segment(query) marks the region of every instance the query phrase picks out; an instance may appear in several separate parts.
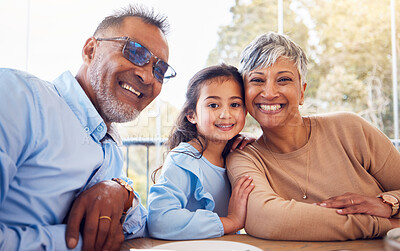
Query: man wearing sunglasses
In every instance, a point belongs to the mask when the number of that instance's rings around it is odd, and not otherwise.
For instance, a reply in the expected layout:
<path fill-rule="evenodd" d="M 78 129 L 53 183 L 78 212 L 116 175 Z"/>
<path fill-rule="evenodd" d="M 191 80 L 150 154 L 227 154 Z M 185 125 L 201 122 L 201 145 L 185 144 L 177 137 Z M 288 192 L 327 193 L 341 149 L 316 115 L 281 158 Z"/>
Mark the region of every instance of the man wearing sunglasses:
<path fill-rule="evenodd" d="M 167 27 L 166 18 L 140 6 L 130 6 L 118 14 L 105 18 L 99 25 L 94 35 L 86 41 L 82 52 L 83 64 L 75 77 L 69 72 L 65 72 L 53 82 L 44 81 L 21 71 L 9 69 L 0 69 L 0 250 L 64 250 L 68 248 L 88 250 L 118 250 L 124 239 L 144 236 L 147 211 L 141 204 L 139 196 L 132 188 L 132 182 L 123 172 L 123 155 L 119 148 L 120 138 L 113 124 L 133 120 L 160 93 L 162 84 L 177 74 L 167 62 L 169 54 L 166 38 Z"/>

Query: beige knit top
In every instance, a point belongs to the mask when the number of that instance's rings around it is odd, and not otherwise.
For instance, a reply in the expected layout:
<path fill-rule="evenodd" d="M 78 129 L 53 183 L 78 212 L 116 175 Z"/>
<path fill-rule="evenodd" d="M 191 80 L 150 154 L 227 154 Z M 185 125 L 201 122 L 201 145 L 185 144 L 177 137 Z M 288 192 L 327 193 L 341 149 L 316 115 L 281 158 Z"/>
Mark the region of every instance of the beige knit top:
<path fill-rule="evenodd" d="M 241 176 L 247 174 L 253 178 L 255 187 L 249 196 L 245 229 L 247 233 L 260 238 L 282 240 L 301 240 L 316 241 L 343 240 L 363 238 L 371 238 L 383 235 L 392 227 L 388 219 L 367 215 L 358 214 L 350 215 L 339 215 L 336 210 L 313 205 L 313 203 L 349 192 L 372 196 L 376 196 L 384 192 L 393 195 L 400 200 L 400 154 L 386 136 L 373 126 L 357 115 L 344 112 L 311 117 L 311 135 L 308 143 L 298 150 L 285 154 L 274 153 L 276 160 L 272 157 L 262 137 L 241 151 L 235 151 L 228 156 L 227 163 L 229 180 L 233 183 Z M 309 153 L 309 180 L 307 186 L 307 157 Z M 307 190 L 308 199 L 303 199 L 303 193 L 301 189 Z"/>

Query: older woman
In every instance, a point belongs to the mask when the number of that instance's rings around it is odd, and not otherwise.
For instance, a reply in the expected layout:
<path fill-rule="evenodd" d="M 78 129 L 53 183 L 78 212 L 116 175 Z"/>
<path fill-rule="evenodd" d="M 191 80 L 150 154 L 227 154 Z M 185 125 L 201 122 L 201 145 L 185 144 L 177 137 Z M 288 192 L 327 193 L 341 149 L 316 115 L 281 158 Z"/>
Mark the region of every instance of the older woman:
<path fill-rule="evenodd" d="M 389 139 L 381 132 L 362 118 L 352 113 L 336 113 L 306 117 L 302 117 L 299 111 L 299 105 L 303 104 L 306 87 L 307 58 L 302 49 L 286 36 L 273 33 L 269 33 L 260 36 L 247 46 L 242 53 L 239 69 L 244 78 L 246 107 L 262 128 L 263 134 L 258 140 L 243 150 L 230 154 L 227 161 L 229 178 L 233 184 L 243 175 L 248 174 L 254 179 L 255 188 L 249 197 L 245 229 L 248 234 L 265 239 L 322 241 L 372 238 L 384 235 L 391 228 L 400 227 L 398 203 L 400 198 L 400 155 Z"/>

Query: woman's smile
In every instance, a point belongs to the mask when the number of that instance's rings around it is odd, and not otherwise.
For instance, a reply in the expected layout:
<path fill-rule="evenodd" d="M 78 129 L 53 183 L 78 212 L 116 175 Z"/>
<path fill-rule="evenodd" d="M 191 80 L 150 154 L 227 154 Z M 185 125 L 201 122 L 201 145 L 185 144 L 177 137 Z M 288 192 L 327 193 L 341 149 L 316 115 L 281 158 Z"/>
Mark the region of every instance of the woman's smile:
<path fill-rule="evenodd" d="M 258 104 L 256 105 L 261 111 L 269 113 L 277 113 L 281 111 L 284 107 L 286 105 L 282 104 L 270 104 L 272 105 L 266 104 Z"/>

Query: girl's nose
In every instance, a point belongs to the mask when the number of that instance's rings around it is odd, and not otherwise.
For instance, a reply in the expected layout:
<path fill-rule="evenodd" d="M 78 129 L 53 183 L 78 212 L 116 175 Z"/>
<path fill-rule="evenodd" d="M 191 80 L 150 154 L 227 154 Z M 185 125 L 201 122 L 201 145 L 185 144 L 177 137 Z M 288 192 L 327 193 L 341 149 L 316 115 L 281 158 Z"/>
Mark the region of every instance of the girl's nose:
<path fill-rule="evenodd" d="M 226 108 L 225 109 L 224 108 L 220 114 L 219 118 L 222 119 L 226 118 L 230 118 L 231 115 L 229 110 L 230 109 Z"/>

